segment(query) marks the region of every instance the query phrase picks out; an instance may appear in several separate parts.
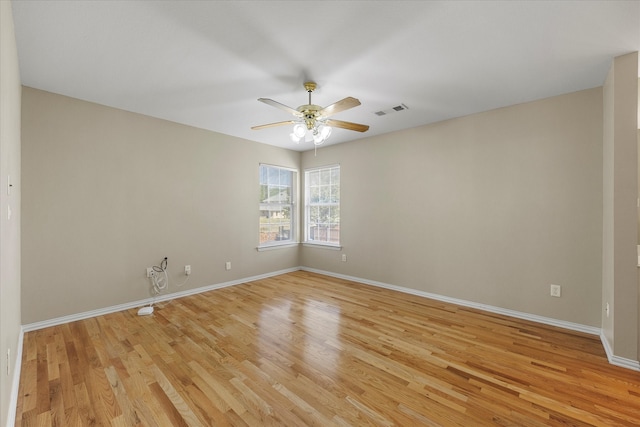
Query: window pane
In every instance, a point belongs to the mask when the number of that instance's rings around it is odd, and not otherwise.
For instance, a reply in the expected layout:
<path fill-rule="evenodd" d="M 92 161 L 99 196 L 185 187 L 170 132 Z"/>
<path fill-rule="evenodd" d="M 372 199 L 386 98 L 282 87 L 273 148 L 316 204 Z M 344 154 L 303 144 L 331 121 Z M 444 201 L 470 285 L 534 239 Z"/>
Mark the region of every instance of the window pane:
<path fill-rule="evenodd" d="M 332 203 L 338 203 L 340 199 L 340 191 L 339 185 L 332 185 L 331 188 L 330 198 L 329 202 Z"/>
<path fill-rule="evenodd" d="M 321 209 L 317 206 L 313 206 L 309 208 L 309 220 L 312 224 L 310 225 L 313 225 L 317 223 L 319 219 L 319 209 Z"/>
<path fill-rule="evenodd" d="M 308 172 L 308 178 L 307 178 L 309 187 L 310 186 L 315 186 L 319 185 L 319 176 L 320 172 L 318 171 Z"/>
<path fill-rule="evenodd" d="M 272 185 L 277 185 L 279 182 L 279 175 L 280 173 L 279 168 L 269 167 L 268 170 L 268 183 Z"/>
<path fill-rule="evenodd" d="M 331 184 L 338 185 L 340 184 L 340 169 L 338 168 L 332 168 L 331 171 Z"/>
<path fill-rule="evenodd" d="M 268 169 L 266 166 L 262 165 L 260 167 L 260 184 L 266 184 L 268 183 L 267 179 L 268 175 Z"/>
<path fill-rule="evenodd" d="M 320 187 L 320 195 L 319 199 L 320 203 L 329 203 L 330 201 L 330 186 L 325 185 Z"/>
<path fill-rule="evenodd" d="M 329 233 L 328 240 L 330 243 L 339 244 L 340 240 L 340 233 L 339 226 L 333 226 L 330 228 Z"/>
<path fill-rule="evenodd" d="M 340 222 L 340 207 L 338 206 L 333 206 L 331 209 L 331 222 L 337 224 L 341 223 Z"/>
<path fill-rule="evenodd" d="M 260 185 L 260 201 L 261 203 L 265 201 L 268 197 L 268 186 L 266 185 Z"/>
<path fill-rule="evenodd" d="M 324 169 L 320 171 L 320 184 L 325 185 L 331 184 L 330 183 L 331 174 L 330 170 L 326 169 Z"/>
<path fill-rule="evenodd" d="M 292 182 L 291 183 L 292 172 L 287 170 L 282 169 L 281 168 L 280 173 L 279 185 L 286 186 L 291 186 Z"/>
<path fill-rule="evenodd" d="M 312 203 L 318 203 L 320 200 L 320 195 L 319 188 L 317 187 L 311 187 L 309 190 L 309 202 Z"/>
<path fill-rule="evenodd" d="M 327 206 L 323 206 L 319 207 L 319 222 L 322 223 L 328 223 L 329 221 L 330 215 L 329 217 L 330 208 Z"/>
<path fill-rule="evenodd" d="M 271 203 L 276 203 L 280 202 L 280 193 L 281 189 L 278 187 L 271 187 L 270 185 L 269 190 L 269 195 L 268 202 Z"/>
<path fill-rule="evenodd" d="M 283 187 L 281 188 L 280 197 L 280 201 L 287 204 L 291 203 L 291 188 L 289 187 Z"/>
<path fill-rule="evenodd" d="M 291 207 L 285 205 L 280 212 L 281 218 L 283 218 L 282 223 L 285 223 L 290 224 L 291 216 Z"/>

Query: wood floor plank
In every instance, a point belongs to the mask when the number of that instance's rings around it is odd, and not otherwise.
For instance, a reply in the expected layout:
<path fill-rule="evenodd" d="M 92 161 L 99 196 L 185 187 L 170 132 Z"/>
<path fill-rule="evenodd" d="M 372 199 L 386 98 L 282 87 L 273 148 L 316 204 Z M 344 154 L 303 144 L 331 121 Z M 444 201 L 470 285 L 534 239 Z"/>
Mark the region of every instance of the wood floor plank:
<path fill-rule="evenodd" d="M 553 426 L 640 426 L 640 373 L 610 365 L 598 337 L 308 272 L 299 271 L 157 304 L 153 315 L 140 317 L 130 310 L 25 333 L 16 426 L 114 426 L 190 426 L 427 426 L 434 427 L 505 426 L 530 427 Z"/>
<path fill-rule="evenodd" d="M 105 374 L 113 391 L 117 403 L 122 412 L 120 416 L 113 418 L 118 420 L 114 421 L 112 419 L 112 424 L 120 426 L 121 425 L 136 426 L 140 424 L 140 420 L 137 415 L 127 395 L 127 392 L 122 382 L 119 377 L 115 367 L 113 365 L 105 368 Z"/>

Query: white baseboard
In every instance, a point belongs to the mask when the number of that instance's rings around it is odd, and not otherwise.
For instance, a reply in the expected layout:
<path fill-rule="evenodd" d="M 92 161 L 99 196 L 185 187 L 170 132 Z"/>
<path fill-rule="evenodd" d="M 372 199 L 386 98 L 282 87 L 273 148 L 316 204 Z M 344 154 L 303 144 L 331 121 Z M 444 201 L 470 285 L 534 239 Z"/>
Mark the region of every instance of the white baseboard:
<path fill-rule="evenodd" d="M 24 329 L 21 328 L 18 339 L 15 358 L 16 360 L 13 373 L 14 373 L 11 388 L 9 406 L 9 411 L 7 421 L 7 427 L 14 427 L 15 425 L 19 388 L 21 373 L 21 368 L 23 348 Z"/>
<path fill-rule="evenodd" d="M 187 290 L 161 295 L 155 298 L 150 298 L 84 312 L 23 325 L 23 331 L 27 332 L 77 321 L 112 313 L 140 307 L 154 303 L 161 302 L 218 289 L 271 277 L 300 270 L 300 268 L 296 267 L 294 268 L 286 269 L 249 277 Z"/>
<path fill-rule="evenodd" d="M 603 333 L 601 333 L 600 338 L 606 353 L 609 363 L 613 365 L 637 371 L 640 371 L 640 361 L 638 361 L 614 355 L 610 344 Z"/>

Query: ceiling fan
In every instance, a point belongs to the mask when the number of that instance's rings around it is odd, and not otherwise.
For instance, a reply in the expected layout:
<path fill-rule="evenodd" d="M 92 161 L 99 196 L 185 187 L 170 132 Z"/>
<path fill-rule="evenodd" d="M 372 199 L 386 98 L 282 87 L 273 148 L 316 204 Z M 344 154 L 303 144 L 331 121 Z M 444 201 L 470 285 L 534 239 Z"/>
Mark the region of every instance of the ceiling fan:
<path fill-rule="evenodd" d="M 303 138 L 307 141 L 313 140 L 315 145 L 320 145 L 331 135 L 331 127 L 341 128 L 354 131 L 363 132 L 368 130 L 370 126 L 361 124 L 331 119 L 328 118 L 335 114 L 357 106 L 361 104 L 359 100 L 352 97 L 348 97 L 341 100 L 324 108 L 320 106 L 312 104 L 311 99 L 311 94 L 317 87 L 316 83 L 312 82 L 305 82 L 304 87 L 307 92 L 309 97 L 308 104 L 302 105 L 295 109 L 268 98 L 260 98 L 257 100 L 285 111 L 296 117 L 296 120 L 291 120 L 267 124 L 252 127 L 251 129 L 256 130 L 284 125 L 293 124 L 293 131 L 290 135 L 291 139 L 297 143 Z"/>

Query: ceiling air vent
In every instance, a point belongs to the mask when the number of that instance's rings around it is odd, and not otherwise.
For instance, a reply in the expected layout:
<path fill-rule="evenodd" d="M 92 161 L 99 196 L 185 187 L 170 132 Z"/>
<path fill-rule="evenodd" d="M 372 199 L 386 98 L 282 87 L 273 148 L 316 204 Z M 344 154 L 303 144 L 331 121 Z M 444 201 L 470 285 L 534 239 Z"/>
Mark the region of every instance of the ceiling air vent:
<path fill-rule="evenodd" d="M 376 111 L 374 114 L 378 116 L 383 116 L 388 114 L 405 110 L 409 109 L 408 108 L 405 104 L 400 104 L 398 105 L 385 110 Z"/>

